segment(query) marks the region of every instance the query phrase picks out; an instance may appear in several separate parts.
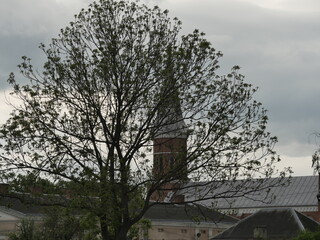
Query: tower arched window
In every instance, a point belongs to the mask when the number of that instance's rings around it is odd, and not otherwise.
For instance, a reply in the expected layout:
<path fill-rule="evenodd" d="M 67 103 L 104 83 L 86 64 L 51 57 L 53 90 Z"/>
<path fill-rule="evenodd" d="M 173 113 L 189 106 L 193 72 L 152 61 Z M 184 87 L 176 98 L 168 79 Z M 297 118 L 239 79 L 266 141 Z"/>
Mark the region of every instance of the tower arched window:
<path fill-rule="evenodd" d="M 161 155 L 158 160 L 159 173 L 163 173 L 164 167 L 163 163 L 163 159 Z"/>
<path fill-rule="evenodd" d="M 171 169 L 173 168 L 175 163 L 175 159 L 174 156 L 170 156 L 169 159 L 169 165 Z"/>

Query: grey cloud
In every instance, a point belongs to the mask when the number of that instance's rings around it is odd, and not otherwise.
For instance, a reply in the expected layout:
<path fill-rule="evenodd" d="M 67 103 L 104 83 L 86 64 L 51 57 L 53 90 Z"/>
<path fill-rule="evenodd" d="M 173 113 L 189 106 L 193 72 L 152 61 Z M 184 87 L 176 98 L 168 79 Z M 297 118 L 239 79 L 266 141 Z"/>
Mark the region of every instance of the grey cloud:
<path fill-rule="evenodd" d="M 4 89 L 9 87 L 7 80 L 10 72 L 14 72 L 19 80 L 23 82 L 27 81 L 21 77 L 17 65 L 22 62 L 21 56 L 26 56 L 32 59 L 32 63 L 35 69 L 41 69 L 44 61 L 44 55 L 38 47 L 40 43 L 43 39 L 39 36 L 32 36 L 28 37 L 16 36 L 12 37 L 8 36 L 0 36 L 0 50 L 1 54 L 0 59 L 0 89 Z"/>
<path fill-rule="evenodd" d="M 6 81 L 10 72 L 15 72 L 18 78 L 20 78 L 22 82 L 24 79 L 19 76 L 19 72 L 17 66 L 21 61 L 21 56 L 27 56 L 32 59 L 32 63 L 36 69 L 42 67 L 44 60 L 44 55 L 38 47 L 40 43 L 48 43 L 50 39 L 56 37 L 60 29 L 65 27 L 73 18 L 74 14 L 78 13 L 80 9 L 88 4 L 89 0 L 71 0 L 67 1 L 49 0 L 33 0 L 27 1 L 11 0 L 1 5 L 0 12 L 0 89 L 9 87 Z"/>
<path fill-rule="evenodd" d="M 70 0 L 66 1 L 52 0 L 30 0 L 26 1 L 16 0 L 11 0 L 1 5 L 0 12 L 0 35 L 19 35 L 24 36 L 43 35 L 56 33 L 69 22 L 73 20 L 73 15 L 79 12 L 81 8 L 86 6 L 91 1 L 87 0 Z"/>
<path fill-rule="evenodd" d="M 181 14 L 187 32 L 195 28 L 199 28 L 208 34 L 208 37 L 216 48 L 224 53 L 224 57 L 220 61 L 221 73 L 227 72 L 235 64 L 242 66 L 241 74 L 246 75 L 246 80 L 259 87 L 259 91 L 256 96 L 269 111 L 270 120 L 269 128 L 273 135 L 279 136 L 278 148 L 283 154 L 300 156 L 311 155 L 310 149 L 314 148 L 314 144 L 307 142 L 308 137 L 315 131 L 320 128 L 318 123 L 320 118 L 320 112 L 318 108 L 320 84 L 318 78 L 318 72 L 320 68 L 320 32 L 320 15 L 313 12 L 282 11 L 263 8 L 252 4 L 229 0 L 227 1 L 205 1 L 202 5 L 197 2 L 188 2 L 188 9 L 174 9 L 173 14 L 177 15 Z M 293 149 L 289 152 L 288 145 L 291 141 L 301 145 L 300 149 Z"/>

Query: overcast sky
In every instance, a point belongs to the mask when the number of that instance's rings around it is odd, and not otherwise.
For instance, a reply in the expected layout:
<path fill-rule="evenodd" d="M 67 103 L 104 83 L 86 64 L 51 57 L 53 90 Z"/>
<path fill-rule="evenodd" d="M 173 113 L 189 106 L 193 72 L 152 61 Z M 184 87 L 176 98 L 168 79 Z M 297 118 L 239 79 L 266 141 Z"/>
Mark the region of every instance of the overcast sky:
<path fill-rule="evenodd" d="M 224 55 L 220 62 L 221 74 L 226 73 L 235 65 L 239 65 L 241 69 L 240 73 L 246 76 L 246 81 L 260 88 L 256 97 L 268 111 L 269 119 L 269 131 L 280 139 L 276 149 L 283 160 L 280 167 L 292 165 L 295 176 L 314 174 L 311 165 L 311 156 L 320 141 L 315 138 L 313 133 L 320 130 L 320 113 L 319 109 L 320 95 L 320 0 L 196 0 L 143 0 L 149 6 L 157 5 L 164 9 L 169 9 L 170 16 L 179 18 L 183 23 L 183 33 L 187 33 L 196 28 L 205 32 L 208 38 L 216 49 L 221 51 Z M 20 57 L 24 55 L 32 58 L 35 66 L 41 67 L 44 60 L 44 56 L 38 47 L 41 42 L 49 43 L 50 39 L 57 36 L 60 29 L 65 27 L 82 8 L 86 8 L 90 0 L 1 0 L 0 21 L 0 123 L 4 122 L 8 117 L 10 109 L 5 100 L 10 89 L 6 81 L 10 72 L 17 72 L 17 65 L 21 62 Z"/>

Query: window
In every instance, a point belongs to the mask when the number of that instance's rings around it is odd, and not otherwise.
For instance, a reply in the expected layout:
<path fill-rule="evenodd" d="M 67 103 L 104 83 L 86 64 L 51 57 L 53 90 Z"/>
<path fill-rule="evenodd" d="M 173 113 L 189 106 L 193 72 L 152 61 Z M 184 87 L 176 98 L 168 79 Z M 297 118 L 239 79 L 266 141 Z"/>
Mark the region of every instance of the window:
<path fill-rule="evenodd" d="M 162 228 L 158 228 L 158 232 L 163 232 L 165 230 Z"/>
<path fill-rule="evenodd" d="M 187 233 L 187 229 L 181 229 L 181 233 Z"/>
<path fill-rule="evenodd" d="M 163 169 L 164 171 L 163 166 L 163 158 L 161 157 L 160 156 L 158 161 L 160 162 L 158 162 L 159 166 L 159 173 L 163 173 Z"/>
<path fill-rule="evenodd" d="M 163 172 L 163 160 L 162 156 L 156 156 L 154 159 L 154 165 L 153 169 L 154 173 L 158 174 L 162 174 Z"/>
<path fill-rule="evenodd" d="M 175 159 L 173 156 L 170 156 L 169 159 L 169 164 L 171 169 L 174 167 Z"/>
<path fill-rule="evenodd" d="M 267 227 L 263 225 L 261 226 L 255 226 L 253 230 L 253 232 L 254 238 L 265 239 L 267 238 Z"/>

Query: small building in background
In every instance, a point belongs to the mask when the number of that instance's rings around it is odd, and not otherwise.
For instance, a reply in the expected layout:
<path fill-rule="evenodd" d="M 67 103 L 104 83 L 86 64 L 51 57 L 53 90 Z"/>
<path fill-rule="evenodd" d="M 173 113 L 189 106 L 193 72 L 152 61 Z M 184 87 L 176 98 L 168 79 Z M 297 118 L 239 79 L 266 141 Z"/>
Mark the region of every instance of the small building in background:
<path fill-rule="evenodd" d="M 147 229 L 141 229 L 139 239 L 142 240 L 177 240 L 175 239 L 186 240 L 192 239 L 201 240 L 208 240 L 215 236 L 219 233 L 229 228 L 238 222 L 238 219 L 225 215 L 199 205 L 180 205 L 176 204 L 172 205 L 158 204 L 151 207 L 144 216 L 144 218 L 150 220 L 151 224 L 151 228 Z"/>
<path fill-rule="evenodd" d="M 252 215 L 245 218 L 238 222 L 237 224 L 212 238 L 212 240 L 245 240 L 258 239 L 265 240 L 276 240 L 291 239 L 299 235 L 300 232 L 304 230 L 308 230 L 312 232 L 316 231 L 319 227 L 319 223 L 304 215 L 291 208 L 275 208 L 271 209 L 263 209 L 258 211 Z"/>
<path fill-rule="evenodd" d="M 12 198 L 5 197 L 1 197 L 0 200 L 0 240 L 4 240 L 8 239 L 8 234 L 17 231 L 19 225 L 23 219 L 31 220 L 39 224 L 42 222 L 44 215 L 41 206 L 23 204 L 20 200 Z"/>

